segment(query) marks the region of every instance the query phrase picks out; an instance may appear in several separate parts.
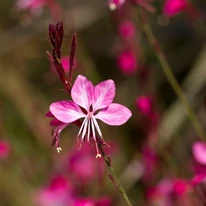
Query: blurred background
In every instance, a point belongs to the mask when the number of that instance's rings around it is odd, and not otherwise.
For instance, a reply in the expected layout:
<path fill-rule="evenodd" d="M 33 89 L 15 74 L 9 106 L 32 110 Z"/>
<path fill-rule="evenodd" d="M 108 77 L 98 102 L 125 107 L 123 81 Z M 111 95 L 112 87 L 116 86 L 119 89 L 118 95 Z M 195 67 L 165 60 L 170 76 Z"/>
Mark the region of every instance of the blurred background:
<path fill-rule="evenodd" d="M 127 106 L 132 112 L 132 116 L 127 123 L 120 127 L 113 127 L 100 123 L 101 129 L 106 142 L 110 145 L 110 149 L 105 149 L 105 153 L 111 156 L 114 169 L 133 205 L 156 205 L 160 206 L 177 205 L 186 206 L 195 205 L 205 205 L 206 189 L 204 180 L 206 173 L 206 147 L 200 136 L 195 130 L 184 109 L 167 79 L 157 58 L 158 50 L 148 39 L 144 26 L 147 21 L 161 47 L 175 77 L 182 88 L 203 130 L 206 126 L 206 48 L 205 44 L 206 30 L 206 2 L 201 0 L 107 0 L 1 0 L 0 7 L 0 206 L 120 206 L 126 205 L 118 190 L 108 177 L 108 172 L 103 159 L 95 159 L 95 148 L 85 144 L 80 150 L 76 138 L 79 129 L 74 125 L 69 125 L 61 134 L 61 142 L 62 152 L 58 153 L 52 145 L 52 128 L 49 118 L 45 117 L 51 103 L 60 100 L 70 99 L 69 95 L 62 90 L 63 86 L 56 72 L 51 67 L 45 51 L 51 51 L 48 34 L 48 23 L 55 23 L 59 20 L 63 21 L 65 32 L 62 51 L 62 64 L 67 74 L 69 70 L 69 59 L 71 39 L 75 31 L 77 35 L 77 48 L 74 63 L 74 81 L 78 74 L 84 75 L 95 84 L 107 79 L 114 79 L 116 86 L 116 95 L 114 101 Z M 145 19 L 141 17 L 141 11 L 145 12 Z"/>

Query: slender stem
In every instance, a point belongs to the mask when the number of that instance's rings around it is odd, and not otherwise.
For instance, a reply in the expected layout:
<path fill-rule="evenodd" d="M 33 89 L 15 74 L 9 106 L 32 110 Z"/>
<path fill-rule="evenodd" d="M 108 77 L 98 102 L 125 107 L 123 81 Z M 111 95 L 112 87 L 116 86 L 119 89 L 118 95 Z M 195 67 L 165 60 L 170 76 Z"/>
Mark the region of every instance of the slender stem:
<path fill-rule="evenodd" d="M 160 45 L 158 41 L 153 33 L 147 20 L 147 18 L 145 14 L 140 10 L 140 16 L 141 20 L 142 28 L 149 42 L 153 48 L 155 52 L 157 58 L 169 82 L 177 96 L 180 100 L 181 102 L 184 106 L 187 112 L 187 114 L 193 125 L 195 130 L 198 135 L 202 140 L 205 139 L 206 136 L 204 131 L 198 119 L 190 105 L 185 94 L 184 93 L 176 79 L 167 61 Z"/>
<path fill-rule="evenodd" d="M 109 170 L 110 174 L 109 176 L 112 181 L 119 190 L 120 191 L 128 206 L 132 206 L 132 205 L 124 189 L 118 179 L 116 175 L 112 166 L 111 167 L 111 162 L 109 158 L 106 156 L 102 147 L 99 143 L 98 145 L 100 152 L 101 150 L 102 155 L 104 158 L 106 164 Z"/>

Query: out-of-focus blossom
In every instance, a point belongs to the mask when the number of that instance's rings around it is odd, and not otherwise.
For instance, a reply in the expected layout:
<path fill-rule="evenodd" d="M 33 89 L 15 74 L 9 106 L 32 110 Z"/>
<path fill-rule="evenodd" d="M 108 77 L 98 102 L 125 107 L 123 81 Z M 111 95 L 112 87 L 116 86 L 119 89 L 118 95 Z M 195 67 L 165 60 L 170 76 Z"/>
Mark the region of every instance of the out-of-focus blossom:
<path fill-rule="evenodd" d="M 129 75 L 130 74 L 134 74 L 137 69 L 137 58 L 134 52 L 130 51 L 131 50 L 127 50 L 122 52 L 117 56 L 117 62 L 118 66 L 122 71 L 124 73 Z"/>
<path fill-rule="evenodd" d="M 44 6 L 47 5 L 48 0 L 18 0 L 16 5 L 19 10 L 30 10 L 32 14 L 39 14 Z"/>
<path fill-rule="evenodd" d="M 158 163 L 158 157 L 155 151 L 151 148 L 147 146 L 144 146 L 143 149 L 142 153 L 144 169 L 144 178 L 147 180 L 149 180 L 149 178 L 154 176 L 154 172 L 157 167 Z"/>
<path fill-rule="evenodd" d="M 109 125 L 118 126 L 124 124 L 132 115 L 130 110 L 124 106 L 116 103 L 112 103 L 113 99 L 115 95 L 115 85 L 113 80 L 107 80 L 100 83 L 94 87 L 92 83 L 85 76 L 79 75 L 75 81 L 73 86 L 71 90 L 71 96 L 74 101 L 66 100 L 57 102 L 50 104 L 50 111 L 54 117 L 65 124 L 63 127 L 65 128 L 66 124 L 70 124 L 71 123 L 82 118 L 84 119 L 77 136 L 79 137 L 81 134 L 81 146 L 86 142 L 84 141 L 90 142 L 90 135 L 92 135 L 96 148 L 97 153 L 96 157 L 98 158 L 101 157 L 97 144 L 98 138 L 97 133 L 99 136 L 100 140 L 104 142 L 102 134 L 99 126 L 96 119 L 98 119 Z M 59 141 L 59 136 L 62 129 L 60 129 L 54 136 L 55 141 Z M 58 144 L 57 150 L 61 150 Z"/>
<path fill-rule="evenodd" d="M 8 141 L 4 140 L 0 140 L 0 159 L 4 159 L 7 158 L 10 152 L 10 145 Z"/>
<path fill-rule="evenodd" d="M 108 6 L 111 11 L 112 9 L 112 11 L 117 9 L 121 7 L 125 2 L 125 0 L 108 0 Z"/>
<path fill-rule="evenodd" d="M 153 116 L 153 101 L 151 97 L 149 96 L 139 96 L 136 100 L 136 105 L 139 110 L 144 116 L 149 117 Z"/>
<path fill-rule="evenodd" d="M 68 56 L 64 56 L 61 58 L 61 62 L 64 69 L 66 73 L 68 73 L 70 66 L 69 67 L 70 57 Z M 76 59 L 74 59 L 74 63 L 73 68 L 76 69 L 77 68 L 77 64 L 78 64 Z"/>
<path fill-rule="evenodd" d="M 53 205 L 63 206 L 67 205 L 71 206 L 75 206 L 75 200 L 72 193 L 72 188 L 71 184 L 68 180 L 61 176 L 57 177 L 55 177 L 55 178 L 51 180 L 51 182 L 49 186 L 42 189 L 37 192 L 37 194 L 35 194 L 34 201 L 37 205 L 44 206 L 55 206 Z"/>
<path fill-rule="evenodd" d="M 89 145 L 85 145 L 81 150 L 78 150 L 79 145 L 75 145 L 70 151 L 66 160 L 66 164 L 68 165 L 68 169 L 71 174 L 82 184 L 87 184 L 92 181 L 98 178 L 99 179 L 104 176 L 105 167 L 105 163 L 103 160 L 101 161 L 94 159 L 94 155 L 95 155 L 93 148 Z M 107 154 L 112 155 L 117 152 L 118 148 L 118 146 L 116 142 L 110 142 L 110 148 L 106 148 L 105 151 Z"/>
<path fill-rule="evenodd" d="M 122 22 L 121 23 L 119 27 L 119 32 L 120 36 L 126 39 L 130 39 L 134 37 L 136 32 L 135 26 L 133 22 L 129 20 L 126 20 Z"/>
<path fill-rule="evenodd" d="M 111 206 L 111 199 L 108 197 L 104 197 L 99 200 L 97 200 L 93 198 L 87 198 L 81 199 L 77 199 L 76 202 L 75 206 Z"/>
<path fill-rule="evenodd" d="M 162 206 L 170 206 L 174 204 L 173 200 L 174 201 L 177 198 L 182 197 L 188 193 L 190 191 L 191 187 L 189 181 L 178 179 L 164 179 L 160 181 L 160 182 L 156 187 L 152 188 L 148 191 L 147 195 L 149 202 L 151 202 L 152 205 L 155 205 L 155 203 Z"/>
<path fill-rule="evenodd" d="M 181 12 L 186 8 L 187 4 L 187 0 L 166 0 L 163 7 L 163 13 L 167 16 L 173 17 L 172 16 L 176 15 Z"/>
<path fill-rule="evenodd" d="M 59 19 L 61 15 L 61 9 L 59 5 L 56 0 L 17 0 L 16 6 L 18 10 L 28 10 L 33 15 L 37 15 L 41 13 L 43 8 L 43 7 L 47 6 L 48 7 L 52 17 L 54 17 L 54 19 Z"/>
<path fill-rule="evenodd" d="M 92 181 L 92 180 L 96 179 L 97 175 L 98 175 L 101 177 L 104 173 L 105 165 L 103 161 L 98 161 L 95 159 L 94 158 L 94 151 L 92 147 L 88 145 L 86 145 L 80 150 L 78 150 L 78 146 L 74 145 L 76 146 L 71 150 L 68 158 L 68 162 L 69 170 L 74 177 L 83 184 L 87 184 L 87 183 Z"/>
<path fill-rule="evenodd" d="M 198 141 L 194 143 L 193 144 L 192 148 L 193 156 L 195 161 L 193 167 L 194 167 L 195 175 L 193 179 L 191 181 L 192 185 L 195 186 L 199 185 L 201 182 L 205 181 L 206 173 L 206 144 L 204 142 Z"/>
<path fill-rule="evenodd" d="M 206 143 L 199 141 L 194 143 L 192 148 L 193 152 L 194 159 L 199 163 L 206 166 Z"/>

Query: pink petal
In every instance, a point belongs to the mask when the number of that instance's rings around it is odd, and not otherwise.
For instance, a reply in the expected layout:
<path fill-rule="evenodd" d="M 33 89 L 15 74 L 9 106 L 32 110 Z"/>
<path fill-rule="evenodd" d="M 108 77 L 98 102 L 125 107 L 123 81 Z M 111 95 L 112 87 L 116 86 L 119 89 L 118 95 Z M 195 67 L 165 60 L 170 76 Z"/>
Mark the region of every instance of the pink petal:
<path fill-rule="evenodd" d="M 104 110 L 101 111 L 94 117 L 101 120 L 107 124 L 115 126 L 116 124 L 116 126 L 124 124 L 132 115 L 131 111 L 126 107 L 122 105 L 114 103 L 112 104 L 110 104 L 109 107 Z"/>
<path fill-rule="evenodd" d="M 193 155 L 196 161 L 201 164 L 206 165 L 206 144 L 202 142 L 198 141 L 200 142 L 195 142 L 193 145 L 192 151 L 193 149 Z"/>
<path fill-rule="evenodd" d="M 95 86 L 94 90 L 93 103 L 93 110 L 96 111 L 96 110 L 108 107 L 112 102 L 115 95 L 115 85 L 113 80 L 107 80 L 105 81 L 104 81 Z"/>
<path fill-rule="evenodd" d="M 92 83 L 85 77 L 81 75 L 78 75 L 77 79 L 75 81 L 71 91 L 71 96 L 74 102 L 88 111 L 89 111 L 89 108 L 92 102 L 94 91 L 94 87 Z"/>
<path fill-rule="evenodd" d="M 71 101 L 67 100 L 63 100 L 63 101 L 56 102 L 51 104 L 50 106 L 50 110 L 51 112 L 55 117 L 55 118 L 64 123 L 69 123 L 81 118 L 85 116 L 78 105 Z"/>
<path fill-rule="evenodd" d="M 47 117 L 54 117 L 54 115 L 49 111 L 44 115 Z"/>
<path fill-rule="evenodd" d="M 58 126 L 62 124 L 65 124 L 57 119 L 53 119 L 52 121 L 51 119 L 50 125 L 53 126 Z"/>

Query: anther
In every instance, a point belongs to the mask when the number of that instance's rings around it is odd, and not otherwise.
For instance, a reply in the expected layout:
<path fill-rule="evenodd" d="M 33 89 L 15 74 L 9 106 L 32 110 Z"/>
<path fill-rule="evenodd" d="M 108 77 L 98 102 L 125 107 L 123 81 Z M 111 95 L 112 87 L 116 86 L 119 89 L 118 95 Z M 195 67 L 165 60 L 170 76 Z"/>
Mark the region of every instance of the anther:
<path fill-rule="evenodd" d="M 57 147 L 56 149 L 59 154 L 60 152 L 61 150 L 62 152 L 62 148 L 61 147 Z"/>
<path fill-rule="evenodd" d="M 101 154 L 97 154 L 96 157 L 97 158 L 101 158 Z"/>

